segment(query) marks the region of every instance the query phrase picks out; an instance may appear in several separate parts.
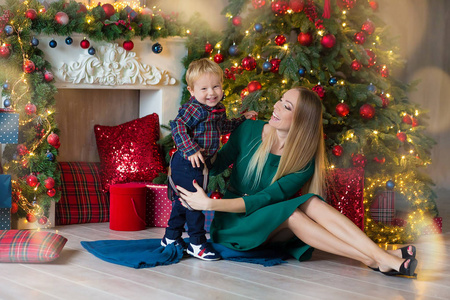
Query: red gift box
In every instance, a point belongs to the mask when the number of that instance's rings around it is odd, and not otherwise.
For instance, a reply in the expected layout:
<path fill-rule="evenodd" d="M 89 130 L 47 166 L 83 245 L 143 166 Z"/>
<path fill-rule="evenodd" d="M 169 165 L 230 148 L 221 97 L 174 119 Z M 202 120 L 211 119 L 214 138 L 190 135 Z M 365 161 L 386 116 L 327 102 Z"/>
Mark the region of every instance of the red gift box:
<path fill-rule="evenodd" d="M 172 206 L 172 201 L 168 199 L 167 194 L 167 185 L 163 184 L 147 184 L 147 193 L 146 202 L 147 202 L 146 209 L 146 220 L 147 226 L 156 227 L 167 227 L 168 221 L 170 217 Z"/>
<path fill-rule="evenodd" d="M 384 191 L 377 195 L 373 201 L 370 207 L 370 212 L 373 220 L 377 222 L 381 222 L 389 225 L 393 225 L 394 218 L 395 214 L 395 193 L 392 191 Z"/>
<path fill-rule="evenodd" d="M 328 203 L 338 210 L 340 212 L 346 216 L 360 228 L 364 231 L 364 205 L 363 201 L 364 185 L 364 168 L 338 168 L 329 170 L 327 198 Z"/>
<path fill-rule="evenodd" d="M 442 232 L 442 217 L 434 217 L 432 221 L 433 221 L 431 225 L 426 226 L 422 232 L 422 234 L 441 234 Z"/>

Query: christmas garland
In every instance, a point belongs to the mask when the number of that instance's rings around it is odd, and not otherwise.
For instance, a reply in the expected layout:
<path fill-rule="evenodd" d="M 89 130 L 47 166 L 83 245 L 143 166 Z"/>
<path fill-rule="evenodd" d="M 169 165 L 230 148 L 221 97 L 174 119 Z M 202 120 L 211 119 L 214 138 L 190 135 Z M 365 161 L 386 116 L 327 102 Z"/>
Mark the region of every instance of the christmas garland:
<path fill-rule="evenodd" d="M 88 38 L 97 41 L 112 41 L 120 39 L 125 40 L 123 47 L 130 51 L 133 47 L 131 39 L 135 37 L 148 38 L 152 40 L 172 36 L 184 36 L 186 31 L 176 14 L 166 14 L 160 10 L 137 7 L 133 8 L 122 3 L 97 5 L 89 8 L 75 1 L 66 2 L 62 0 L 48 5 L 35 0 L 25 1 L 8 0 L 6 5 L 0 7 L 0 37 L 2 42 L 0 48 L 0 81 L 2 85 L 3 113 L 18 113 L 20 118 L 18 145 L 7 145 L 2 156 L 7 162 L 4 167 L 4 172 L 12 175 L 13 199 L 11 212 L 19 217 L 26 217 L 28 222 L 38 222 L 42 225 L 48 225 L 48 211 L 52 201 L 58 201 L 61 196 L 59 189 L 61 182 L 56 159 L 60 145 L 57 126 L 54 116 L 55 95 L 57 91 L 53 83 L 53 77 L 50 64 L 43 59 L 43 52 L 38 48 L 39 40 L 35 37 L 39 34 L 66 36 L 65 42 L 70 45 L 73 41 L 70 35 L 74 33 L 83 33 L 87 38 L 79 44 L 91 54 L 95 54 L 95 48 L 90 46 Z M 157 53 L 162 52 L 162 47 L 156 42 L 151 49 Z M 56 41 L 52 40 L 49 44 L 50 47 L 57 47 Z"/>

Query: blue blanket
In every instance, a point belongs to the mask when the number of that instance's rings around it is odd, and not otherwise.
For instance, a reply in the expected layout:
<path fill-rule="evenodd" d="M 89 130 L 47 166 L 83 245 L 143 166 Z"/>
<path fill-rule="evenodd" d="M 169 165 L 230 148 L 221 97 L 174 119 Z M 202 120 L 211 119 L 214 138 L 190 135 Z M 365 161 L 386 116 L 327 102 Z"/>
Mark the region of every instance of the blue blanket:
<path fill-rule="evenodd" d="M 182 258 L 184 252 L 182 246 L 170 244 L 166 248 L 160 245 L 160 239 L 143 239 L 139 240 L 116 240 L 82 241 L 81 244 L 88 252 L 105 261 L 137 269 L 153 267 L 161 265 L 168 265 L 179 262 Z M 247 251 L 243 252 L 230 249 L 215 243 L 211 243 L 215 250 L 219 252 L 223 259 L 241 262 L 260 264 L 266 266 L 271 266 L 280 264 L 285 262 L 283 258 L 286 258 L 284 254 L 272 249 L 266 249 Z"/>

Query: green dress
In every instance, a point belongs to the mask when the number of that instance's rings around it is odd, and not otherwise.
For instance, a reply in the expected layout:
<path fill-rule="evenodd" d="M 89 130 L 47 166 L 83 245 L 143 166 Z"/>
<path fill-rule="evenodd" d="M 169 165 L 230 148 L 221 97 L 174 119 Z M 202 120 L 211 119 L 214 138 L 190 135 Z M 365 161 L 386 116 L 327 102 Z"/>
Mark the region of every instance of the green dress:
<path fill-rule="evenodd" d="M 261 246 L 272 232 L 280 225 L 302 204 L 315 194 L 307 194 L 297 197 L 293 197 L 314 173 L 314 164 L 312 160 L 303 170 L 284 176 L 271 185 L 271 181 L 276 172 L 280 159 L 278 155 L 269 154 L 268 160 L 263 170 L 260 182 L 255 188 L 253 184 L 254 180 L 243 180 L 249 161 L 261 142 L 262 131 L 264 126 L 268 122 L 247 120 L 234 131 L 227 142 L 219 152 L 212 169 L 209 175 L 217 175 L 233 163 L 232 173 L 230 177 L 229 188 L 225 194 L 224 199 L 243 197 L 245 203 L 246 213 L 238 213 L 216 212 L 210 230 L 211 240 L 234 250 L 243 251 L 254 249 Z M 287 242 L 277 245 L 299 260 L 305 260 L 310 258 L 313 249 L 296 237 Z"/>

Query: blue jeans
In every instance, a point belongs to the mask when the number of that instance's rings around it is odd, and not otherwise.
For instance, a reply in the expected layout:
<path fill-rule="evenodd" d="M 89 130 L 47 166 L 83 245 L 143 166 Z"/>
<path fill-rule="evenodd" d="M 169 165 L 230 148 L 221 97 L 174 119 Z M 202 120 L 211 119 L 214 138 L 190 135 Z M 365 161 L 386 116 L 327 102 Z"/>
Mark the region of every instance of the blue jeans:
<path fill-rule="evenodd" d="M 187 224 L 190 243 L 197 245 L 202 244 L 206 242 L 206 232 L 204 228 L 205 217 L 202 211 L 191 211 L 183 206 L 182 205 L 177 194 L 178 192 L 173 190 L 172 186 L 168 184 L 169 194 L 173 195 L 172 209 L 167 229 L 166 227 L 165 237 L 171 239 L 175 240 L 181 237 L 185 223 Z M 192 183 L 194 178 L 201 187 L 204 183 L 203 164 L 198 168 L 193 168 L 191 162 L 183 158 L 180 152 L 176 151 L 172 156 L 170 165 L 171 169 L 171 177 L 174 184 L 182 187 L 189 191 L 193 192 L 196 191 Z"/>

